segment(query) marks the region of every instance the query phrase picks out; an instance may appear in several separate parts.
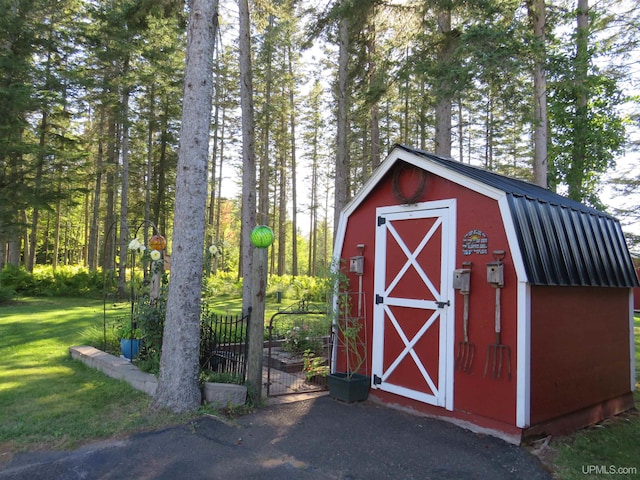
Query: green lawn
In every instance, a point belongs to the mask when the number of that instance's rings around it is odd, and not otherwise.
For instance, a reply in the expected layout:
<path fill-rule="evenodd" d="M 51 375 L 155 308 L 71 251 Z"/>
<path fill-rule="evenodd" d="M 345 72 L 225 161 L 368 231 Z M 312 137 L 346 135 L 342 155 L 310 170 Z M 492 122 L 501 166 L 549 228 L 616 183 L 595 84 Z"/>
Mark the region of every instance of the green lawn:
<path fill-rule="evenodd" d="M 0 452 L 0 462 L 7 461 L 13 452 L 43 449 L 69 449 L 87 441 L 124 435 L 188 420 L 189 416 L 176 416 L 151 410 L 149 397 L 121 381 L 114 380 L 69 358 L 68 346 L 100 341 L 103 322 L 103 302 L 76 298 L 56 298 L 38 299 L 28 298 L 0 308 Z M 607 478 L 640 478 L 640 415 L 636 412 L 605 421 L 603 425 L 588 428 L 573 435 L 553 440 L 551 446 L 557 453 L 554 462 L 557 478 L 565 480 Z M 211 304 L 212 310 L 225 314 L 237 314 L 240 309 L 240 300 L 223 298 Z M 108 322 L 127 313 L 129 305 L 107 305 Z M 636 365 L 640 369 L 640 316 L 636 316 Z M 269 302 L 265 316 L 267 321 L 279 307 L 287 306 Z M 613 475 L 611 468 L 636 468 L 636 474 L 624 475 L 618 469 Z M 636 402 L 640 402 L 639 390 L 635 394 Z"/>
<path fill-rule="evenodd" d="M 150 397 L 134 389 L 124 382 L 112 379 L 71 359 L 68 352 L 69 346 L 91 344 L 102 349 L 103 315 L 106 310 L 108 332 L 116 317 L 128 316 L 130 304 L 107 304 L 105 309 L 102 301 L 79 298 L 22 298 L 8 306 L 0 306 L 0 425 L 0 462 L 7 460 L 13 452 L 26 450 L 71 448 L 89 440 L 124 435 L 138 430 L 154 428 L 171 423 L 185 421 L 188 417 L 150 411 Z M 212 310 L 218 313 L 236 315 L 241 311 L 241 299 L 222 298 L 210 303 Z M 268 300 L 265 317 L 267 321 L 279 307 L 286 307 L 291 301 L 279 304 Z"/>
<path fill-rule="evenodd" d="M 114 380 L 71 359 L 67 347 L 84 343 L 84 335 L 87 330 L 101 331 L 103 319 L 103 303 L 99 301 L 76 298 L 21 299 L 12 305 L 0 307 L 0 434 L 0 461 L 7 460 L 12 452 L 24 450 L 71 448 L 88 440 L 120 435 L 180 420 L 171 416 L 150 411 L 150 398 L 121 381 Z M 121 315 L 124 307 L 109 306 L 109 316 Z"/>

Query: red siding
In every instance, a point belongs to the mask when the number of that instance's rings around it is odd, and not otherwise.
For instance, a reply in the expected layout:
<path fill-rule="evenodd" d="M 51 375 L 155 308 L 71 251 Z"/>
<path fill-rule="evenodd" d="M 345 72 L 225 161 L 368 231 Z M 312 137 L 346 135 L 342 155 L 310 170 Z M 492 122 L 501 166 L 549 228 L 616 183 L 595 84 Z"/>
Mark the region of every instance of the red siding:
<path fill-rule="evenodd" d="M 471 374 L 455 371 L 454 386 L 454 410 L 495 420 L 504 424 L 515 425 L 516 371 L 516 278 L 503 224 L 497 202 L 442 178 L 429 174 L 424 193 L 418 202 L 457 198 L 456 253 L 455 266 L 460 269 L 463 261 L 472 261 L 472 274 L 469 317 L 469 341 L 475 345 L 476 353 Z M 380 206 L 398 205 L 398 201 L 393 194 L 391 171 L 372 191 L 368 197 L 349 218 L 341 256 L 345 259 L 359 254 L 356 244 L 365 243 L 365 275 L 363 279 L 363 287 L 366 294 L 366 311 L 369 345 L 369 359 L 371 356 L 371 347 L 373 311 L 372 303 L 375 295 L 373 289 L 375 252 L 374 245 L 376 222 L 375 209 Z M 490 373 L 485 377 L 483 373 L 488 345 L 495 343 L 494 321 L 495 317 L 495 290 L 486 280 L 486 264 L 494 260 L 491 254 L 492 250 L 505 250 L 505 286 L 502 290 L 502 343 L 510 346 L 512 379 L 507 380 L 507 365 L 503 365 L 502 380 L 491 379 Z M 468 256 L 462 256 L 462 240 L 465 234 L 472 230 L 481 230 L 488 236 L 488 255 L 473 254 Z M 462 327 L 463 299 L 457 292 L 454 299 L 456 332 L 455 350 L 463 337 Z M 416 189 L 419 176 L 405 171 L 400 178 L 400 190 L 406 196 L 410 196 Z M 351 278 L 351 290 L 357 289 L 357 278 L 354 274 Z"/>
<path fill-rule="evenodd" d="M 537 424 L 625 394 L 630 391 L 629 291 L 625 289 L 578 287 L 538 287 L 531 287 L 531 425 Z"/>

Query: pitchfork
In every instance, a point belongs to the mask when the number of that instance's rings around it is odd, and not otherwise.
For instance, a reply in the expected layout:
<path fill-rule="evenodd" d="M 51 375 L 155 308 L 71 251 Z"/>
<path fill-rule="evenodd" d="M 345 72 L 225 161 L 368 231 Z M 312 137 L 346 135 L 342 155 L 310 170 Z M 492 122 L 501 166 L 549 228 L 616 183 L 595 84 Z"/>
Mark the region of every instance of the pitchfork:
<path fill-rule="evenodd" d="M 466 373 L 471 373 L 472 365 L 475 355 L 475 345 L 469 342 L 468 328 L 469 314 L 469 292 L 460 291 L 464 298 L 463 325 L 463 335 L 464 333 L 463 341 L 459 341 L 458 350 L 455 361 L 455 369 L 460 370 Z"/>
<path fill-rule="evenodd" d="M 501 301 L 501 285 L 493 284 L 496 291 L 495 322 L 496 343 L 488 345 L 484 371 L 485 378 L 488 371 L 489 363 L 491 363 L 491 375 L 493 379 L 500 380 L 504 361 L 506 358 L 508 380 L 511 381 L 511 354 L 510 347 L 501 343 L 501 309 L 500 305 Z"/>

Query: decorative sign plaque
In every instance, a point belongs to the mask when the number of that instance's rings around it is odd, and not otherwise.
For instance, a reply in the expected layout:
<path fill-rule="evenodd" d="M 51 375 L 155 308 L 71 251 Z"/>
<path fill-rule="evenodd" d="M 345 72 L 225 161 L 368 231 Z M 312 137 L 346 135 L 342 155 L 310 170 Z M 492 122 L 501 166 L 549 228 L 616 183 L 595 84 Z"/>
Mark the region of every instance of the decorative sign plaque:
<path fill-rule="evenodd" d="M 469 255 L 474 254 L 484 255 L 488 253 L 488 239 L 486 233 L 482 231 L 478 230 L 471 230 L 464 235 L 462 243 L 462 255 Z"/>

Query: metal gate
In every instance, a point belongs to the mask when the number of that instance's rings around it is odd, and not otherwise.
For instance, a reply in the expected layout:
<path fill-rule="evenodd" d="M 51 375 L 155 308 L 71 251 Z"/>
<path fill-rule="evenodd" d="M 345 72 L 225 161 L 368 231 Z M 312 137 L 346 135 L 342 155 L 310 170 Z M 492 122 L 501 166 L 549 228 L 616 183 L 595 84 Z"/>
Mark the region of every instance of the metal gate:
<path fill-rule="evenodd" d="M 247 351 L 247 343 L 246 339 L 247 327 L 251 312 L 251 308 L 245 316 L 219 315 L 209 311 L 207 306 L 203 304 L 201 320 L 200 355 L 200 366 L 201 370 L 223 375 L 227 377 L 227 381 L 231 380 L 240 383 L 244 383 L 246 379 Z"/>
<path fill-rule="evenodd" d="M 327 390 L 327 375 L 330 370 L 331 334 L 331 322 L 324 308 L 310 304 L 306 299 L 275 313 L 270 319 L 268 326 L 268 338 L 265 350 L 265 380 L 267 396 L 270 397 Z"/>

